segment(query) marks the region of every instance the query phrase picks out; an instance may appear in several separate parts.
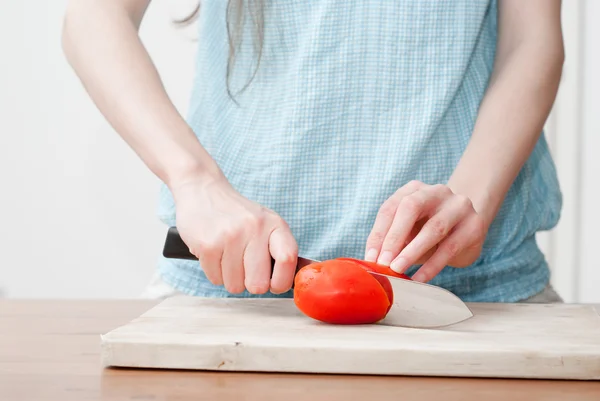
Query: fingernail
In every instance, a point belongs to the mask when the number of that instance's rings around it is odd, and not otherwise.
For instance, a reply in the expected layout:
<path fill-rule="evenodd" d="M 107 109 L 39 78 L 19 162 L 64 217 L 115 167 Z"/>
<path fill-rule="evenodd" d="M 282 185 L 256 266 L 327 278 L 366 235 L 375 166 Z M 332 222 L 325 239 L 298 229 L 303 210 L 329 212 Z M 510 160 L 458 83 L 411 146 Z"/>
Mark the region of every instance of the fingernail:
<path fill-rule="evenodd" d="M 377 258 L 378 254 L 376 249 L 372 248 L 368 250 L 365 260 L 371 262 L 375 262 Z"/>
<path fill-rule="evenodd" d="M 391 263 L 390 268 L 396 272 L 399 273 L 404 273 L 404 271 L 408 268 L 406 259 L 402 257 L 398 257 Z"/>
<path fill-rule="evenodd" d="M 382 253 L 377 262 L 379 264 L 387 266 L 392 262 L 393 258 L 393 254 L 389 251 L 386 251 Z"/>

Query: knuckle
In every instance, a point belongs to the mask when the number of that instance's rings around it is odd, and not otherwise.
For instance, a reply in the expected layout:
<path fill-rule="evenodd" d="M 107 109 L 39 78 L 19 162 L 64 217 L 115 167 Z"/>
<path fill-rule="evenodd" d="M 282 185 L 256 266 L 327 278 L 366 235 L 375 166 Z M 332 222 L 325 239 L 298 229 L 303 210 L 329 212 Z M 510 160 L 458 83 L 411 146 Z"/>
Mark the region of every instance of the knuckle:
<path fill-rule="evenodd" d="M 274 221 L 274 226 L 278 228 L 278 229 L 282 229 L 289 232 L 291 230 L 289 225 L 284 219 L 279 216 L 278 215 Z M 263 224 L 264 226 L 264 222 L 263 220 Z"/>
<path fill-rule="evenodd" d="M 473 204 L 470 198 L 464 195 L 456 195 L 457 200 L 461 207 L 461 208 L 466 209 L 471 209 L 473 208 Z"/>
<path fill-rule="evenodd" d="M 212 240 L 198 240 L 190 247 L 190 251 L 197 257 L 209 256 L 217 252 L 219 245 L 218 241 Z"/>
<path fill-rule="evenodd" d="M 458 255 L 460 251 L 460 245 L 457 241 L 453 240 L 447 242 L 446 247 L 446 251 L 448 255 L 452 258 Z"/>
<path fill-rule="evenodd" d="M 242 223 L 244 227 L 249 228 L 255 230 L 261 230 L 264 225 L 265 221 L 265 217 L 263 213 L 255 214 L 257 213 L 249 213 L 242 219 Z"/>
<path fill-rule="evenodd" d="M 413 195 L 411 195 L 402 199 L 401 204 L 402 209 L 412 214 L 416 214 L 420 213 L 420 212 L 423 207 L 424 203 L 422 199 Z"/>
<path fill-rule="evenodd" d="M 280 256 L 277 260 L 277 261 L 281 263 L 289 263 L 294 262 L 297 258 L 297 250 L 292 249 L 282 252 L 281 258 Z"/>
<path fill-rule="evenodd" d="M 380 244 L 384 241 L 385 237 L 384 233 L 380 232 L 373 232 L 367 241 L 367 245 L 370 247 Z"/>
<path fill-rule="evenodd" d="M 241 238 L 243 234 L 242 230 L 240 228 L 236 227 L 231 227 L 222 231 L 219 236 L 217 242 L 219 244 L 225 244 L 234 242 Z"/>
<path fill-rule="evenodd" d="M 410 180 L 406 185 L 407 188 L 411 189 L 416 190 L 420 188 L 424 185 L 423 183 L 417 180 Z"/>
<path fill-rule="evenodd" d="M 385 241 L 382 247 L 384 251 L 392 251 L 396 248 L 397 248 L 401 241 L 400 234 L 395 232 L 391 232 L 386 236 Z"/>
<path fill-rule="evenodd" d="M 387 201 L 382 204 L 382 205 L 379 212 L 380 217 L 387 219 L 392 219 L 395 215 L 397 209 L 396 205 L 392 202 L 391 201 Z"/>
<path fill-rule="evenodd" d="M 444 237 L 448 232 L 448 224 L 444 220 L 437 218 L 436 219 L 432 219 L 430 222 L 430 229 L 436 237 Z"/>
<path fill-rule="evenodd" d="M 222 239 L 216 238 L 211 239 L 203 242 L 201 246 L 204 251 L 205 254 L 212 255 L 216 254 L 220 249 L 223 249 L 224 240 L 228 240 L 226 239 L 228 238 L 224 237 Z"/>
<path fill-rule="evenodd" d="M 443 194 L 451 194 L 452 192 L 448 186 L 441 184 L 436 184 L 432 186 L 432 190 L 433 190 L 438 193 Z"/>

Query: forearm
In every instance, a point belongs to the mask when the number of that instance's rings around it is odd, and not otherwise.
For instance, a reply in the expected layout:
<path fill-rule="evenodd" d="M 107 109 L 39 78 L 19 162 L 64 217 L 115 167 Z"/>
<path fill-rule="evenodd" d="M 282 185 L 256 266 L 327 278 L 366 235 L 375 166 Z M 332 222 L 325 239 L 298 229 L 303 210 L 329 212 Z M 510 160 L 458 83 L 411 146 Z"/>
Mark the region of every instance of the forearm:
<path fill-rule="evenodd" d="M 219 174 L 217 166 L 204 149 L 168 97 L 156 70 L 138 35 L 139 25 L 149 0 L 112 1 L 106 0 L 80 0 L 70 2 L 65 18 L 63 30 L 63 48 L 68 61 L 73 68 L 99 110 L 122 138 L 127 142 L 154 174 L 170 186 L 175 186 L 194 177 Z"/>
<path fill-rule="evenodd" d="M 556 96 L 561 75 L 564 55 L 560 35 L 555 33 L 548 35 L 532 36 L 528 38 L 509 38 L 500 43 L 496 63 L 491 81 L 479 111 L 472 138 L 448 183 L 449 187 L 455 192 L 466 195 L 472 200 L 475 210 L 482 215 L 487 227 L 491 224 L 512 184 L 537 143 Z"/>

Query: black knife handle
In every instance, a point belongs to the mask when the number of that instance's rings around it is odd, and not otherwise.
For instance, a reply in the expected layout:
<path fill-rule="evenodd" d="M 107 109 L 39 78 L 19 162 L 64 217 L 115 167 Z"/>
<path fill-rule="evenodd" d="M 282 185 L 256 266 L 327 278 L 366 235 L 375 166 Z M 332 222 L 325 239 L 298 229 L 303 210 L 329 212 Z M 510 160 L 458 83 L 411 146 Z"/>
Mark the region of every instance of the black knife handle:
<path fill-rule="evenodd" d="M 198 260 L 198 258 L 190 252 L 188 247 L 182 239 L 178 232 L 177 227 L 170 227 L 168 230 L 163 250 L 163 256 L 167 258 L 175 259 Z"/>
<path fill-rule="evenodd" d="M 174 259 L 198 260 L 198 258 L 190 252 L 188 247 L 182 239 L 176 227 L 170 227 L 168 230 L 163 250 L 163 256 L 167 258 Z M 272 272 L 274 268 L 275 260 L 271 257 L 271 266 Z"/>

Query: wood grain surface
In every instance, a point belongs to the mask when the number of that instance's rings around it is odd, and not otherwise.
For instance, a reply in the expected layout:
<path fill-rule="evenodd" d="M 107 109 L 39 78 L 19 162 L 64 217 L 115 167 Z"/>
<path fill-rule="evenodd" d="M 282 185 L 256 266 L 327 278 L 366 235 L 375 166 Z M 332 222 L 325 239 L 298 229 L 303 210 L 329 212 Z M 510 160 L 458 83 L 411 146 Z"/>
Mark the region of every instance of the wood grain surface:
<path fill-rule="evenodd" d="M 245 400 L 328 401 L 347 400 L 440 400 L 442 396 L 449 400 L 465 400 L 558 401 L 599 400 L 600 382 L 579 381 L 480 379 L 289 374 L 247 373 L 130 369 L 103 369 L 100 363 L 100 335 L 129 322 L 157 304 L 152 301 L 46 301 L 2 300 L 0 304 L 0 401 L 114 401 L 137 400 L 169 401 L 206 400 L 238 401 Z"/>

